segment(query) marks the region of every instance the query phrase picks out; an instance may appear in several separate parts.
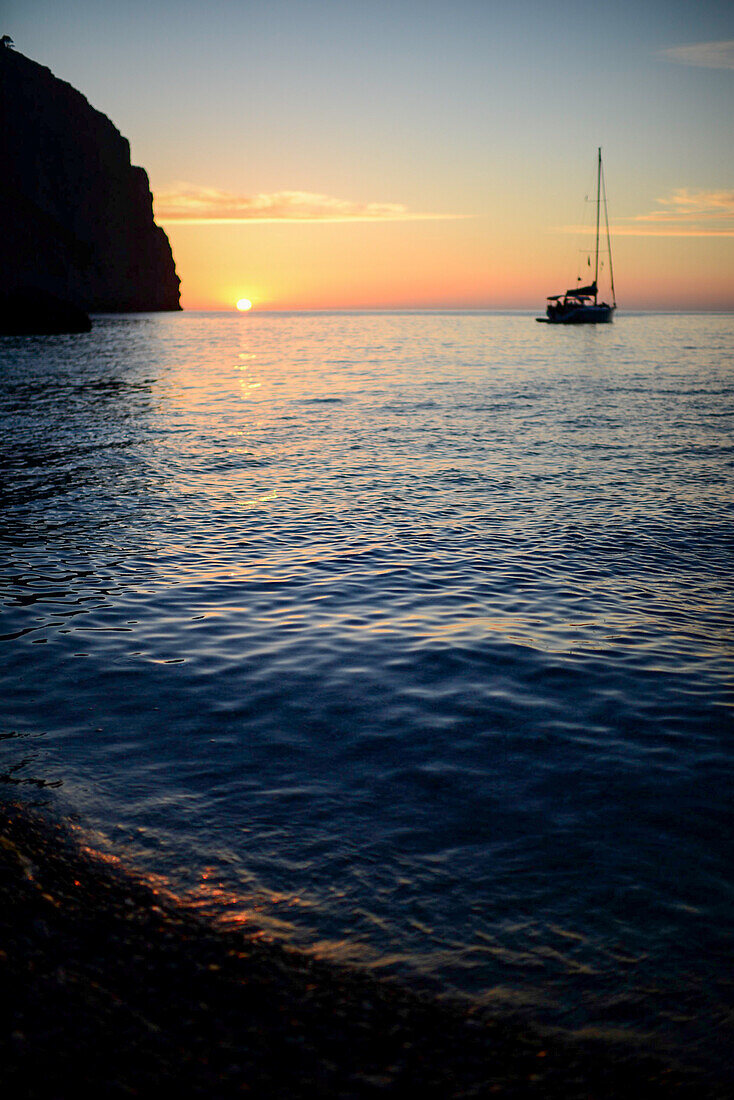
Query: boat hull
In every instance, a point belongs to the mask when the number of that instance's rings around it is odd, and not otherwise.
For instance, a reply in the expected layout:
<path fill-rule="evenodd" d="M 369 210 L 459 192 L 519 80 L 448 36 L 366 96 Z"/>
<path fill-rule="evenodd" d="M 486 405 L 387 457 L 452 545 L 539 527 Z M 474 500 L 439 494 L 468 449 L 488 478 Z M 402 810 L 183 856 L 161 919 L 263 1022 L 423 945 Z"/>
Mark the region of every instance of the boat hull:
<path fill-rule="evenodd" d="M 555 311 L 544 318 L 537 319 L 550 324 L 572 325 L 609 323 L 612 321 L 615 307 L 603 304 L 601 305 L 587 305 L 575 307 L 561 311 Z"/>

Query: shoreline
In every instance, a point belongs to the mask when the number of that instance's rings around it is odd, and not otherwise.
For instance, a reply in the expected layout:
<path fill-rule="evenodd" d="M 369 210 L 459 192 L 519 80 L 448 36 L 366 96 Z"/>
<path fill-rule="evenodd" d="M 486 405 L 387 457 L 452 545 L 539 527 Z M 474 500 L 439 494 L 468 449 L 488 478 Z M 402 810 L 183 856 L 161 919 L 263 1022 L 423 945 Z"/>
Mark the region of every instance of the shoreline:
<path fill-rule="evenodd" d="M 646 1097 L 724 1098 L 726 1088 L 635 1046 L 598 1039 L 570 1040 L 461 1002 L 435 998 L 397 983 L 213 926 L 177 903 L 161 899 L 146 883 L 81 851 L 63 823 L 11 800 L 0 803 L 0 971 L 3 975 L 0 1042 L 5 1097 L 70 1098 L 84 1085 L 108 1096 L 148 1096 L 167 1086 L 178 1096 L 286 1098 L 434 1097 L 438 1100 L 492 1096 L 611 1100 L 632 1091 Z"/>

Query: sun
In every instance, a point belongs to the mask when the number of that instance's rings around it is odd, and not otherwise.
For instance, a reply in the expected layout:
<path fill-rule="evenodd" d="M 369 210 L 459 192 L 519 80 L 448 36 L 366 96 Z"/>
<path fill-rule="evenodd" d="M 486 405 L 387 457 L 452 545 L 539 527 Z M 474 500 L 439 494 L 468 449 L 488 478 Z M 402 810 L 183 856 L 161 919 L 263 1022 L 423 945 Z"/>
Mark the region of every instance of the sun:
<path fill-rule="evenodd" d="M 236 304 L 236 308 L 240 311 L 249 311 L 252 307 L 252 301 L 247 298 L 243 298 L 238 300 Z"/>

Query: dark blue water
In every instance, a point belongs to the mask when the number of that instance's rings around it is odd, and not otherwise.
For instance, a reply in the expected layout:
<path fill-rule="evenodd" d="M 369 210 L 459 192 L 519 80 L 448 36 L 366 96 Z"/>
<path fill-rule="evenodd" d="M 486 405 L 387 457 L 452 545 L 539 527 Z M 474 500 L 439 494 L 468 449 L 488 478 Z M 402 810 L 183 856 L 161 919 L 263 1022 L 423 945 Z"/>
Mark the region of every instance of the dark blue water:
<path fill-rule="evenodd" d="M 732 1040 L 732 624 L 734 316 L 624 316 L 597 330 L 550 330 L 524 315 L 185 315 L 100 318 L 88 337 L 3 338 L 0 347 L 3 496 L 1 602 L 3 732 L 1 767 L 13 791 L 74 814 L 89 843 L 159 877 L 205 910 L 302 946 L 570 1027 L 648 1035 L 690 1058 L 721 1059 Z"/>

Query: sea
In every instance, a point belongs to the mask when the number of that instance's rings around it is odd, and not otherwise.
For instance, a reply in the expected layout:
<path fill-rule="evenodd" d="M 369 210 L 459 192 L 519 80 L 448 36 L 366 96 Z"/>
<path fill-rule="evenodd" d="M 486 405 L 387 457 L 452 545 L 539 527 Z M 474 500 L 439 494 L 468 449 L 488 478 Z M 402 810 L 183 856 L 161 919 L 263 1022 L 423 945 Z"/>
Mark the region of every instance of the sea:
<path fill-rule="evenodd" d="M 289 946 L 569 1032 L 620 1037 L 721 1071 L 734 1047 L 732 668 L 734 509 L 734 314 L 630 314 L 620 310 L 611 326 L 538 326 L 530 312 L 198 313 L 98 316 L 89 335 L 0 338 L 1 553 L 0 588 L 0 776 L 4 795 L 62 814 L 101 857 L 130 867 L 209 917 Z"/>

